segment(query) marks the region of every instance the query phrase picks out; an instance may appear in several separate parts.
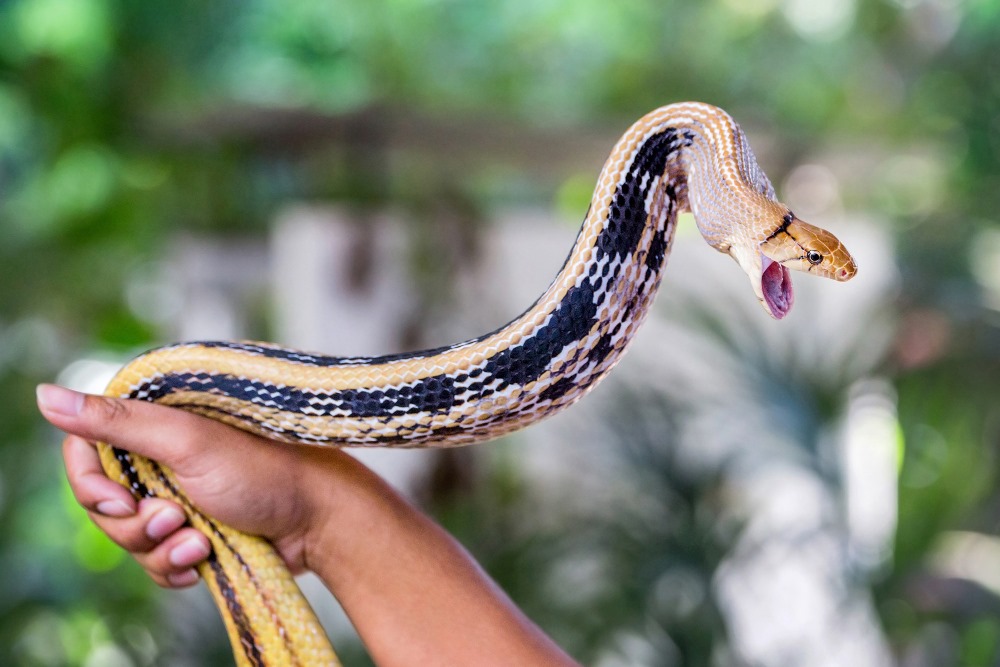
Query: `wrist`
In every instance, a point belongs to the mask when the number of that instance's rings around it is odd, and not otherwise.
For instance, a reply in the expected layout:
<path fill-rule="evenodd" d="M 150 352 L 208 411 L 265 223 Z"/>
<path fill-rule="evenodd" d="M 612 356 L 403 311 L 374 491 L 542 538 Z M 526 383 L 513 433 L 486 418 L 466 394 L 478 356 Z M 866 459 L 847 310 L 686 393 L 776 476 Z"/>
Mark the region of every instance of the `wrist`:
<path fill-rule="evenodd" d="M 377 552 L 383 542 L 382 533 L 387 529 L 393 506 L 400 502 L 394 491 L 380 478 L 354 458 L 342 451 L 311 450 L 303 466 L 299 484 L 305 510 L 303 549 L 305 567 L 317 574 L 337 596 L 343 579 L 358 580 L 368 559 L 365 552 Z"/>

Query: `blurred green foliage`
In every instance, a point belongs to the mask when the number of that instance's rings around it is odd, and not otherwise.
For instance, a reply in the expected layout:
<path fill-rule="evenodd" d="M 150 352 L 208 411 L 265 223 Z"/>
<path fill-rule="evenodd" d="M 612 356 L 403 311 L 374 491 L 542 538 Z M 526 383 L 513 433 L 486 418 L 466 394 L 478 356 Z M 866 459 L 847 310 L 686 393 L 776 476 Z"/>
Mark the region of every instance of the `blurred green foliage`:
<path fill-rule="evenodd" d="M 0 5 L 0 396 L 0 645 L 0 664 L 156 664 L 171 638 L 156 635 L 156 593 L 140 572 L 90 526 L 66 489 L 52 433 L 35 413 L 32 388 L 87 352 L 131 352 L 156 341 L 158 326 L 128 307 L 126 289 L 179 231 L 262 233 L 280 204 L 297 199 L 419 207 L 437 196 L 453 196 L 479 207 L 511 195 L 538 202 L 590 189 L 579 174 L 558 174 L 531 182 L 484 167 L 446 184 L 364 155 L 334 152 L 319 136 L 285 142 L 246 120 L 258 112 L 300 110 L 331 117 L 402 108 L 446 120 L 476 118 L 568 131 L 621 126 L 668 100 L 701 99 L 724 106 L 744 122 L 780 133 L 782 145 L 771 150 L 777 177 L 801 158 L 843 145 L 859 154 L 856 178 L 843 185 L 844 206 L 888 221 L 902 277 L 899 294 L 881 307 L 905 335 L 921 335 L 928 320 L 944 328 L 942 343 L 915 362 L 898 344 L 878 365 L 898 393 L 898 416 L 906 444 L 899 486 L 899 521 L 891 565 L 869 581 L 888 641 L 900 658 L 940 660 L 907 664 L 995 664 L 999 658 L 995 592 L 976 589 L 990 604 L 941 593 L 927 577 L 927 559 L 943 532 L 959 529 L 994 534 L 1000 517 L 996 475 L 1000 385 L 1000 321 L 996 289 L 969 260 L 984 234 L 997 229 L 1000 194 L 1000 6 L 995 0 L 712 0 L 708 2 L 519 0 L 490 4 L 451 0 L 182 2 L 99 0 L 10 0 Z M 664 512 L 677 519 L 660 535 L 597 521 L 579 536 L 518 533 L 525 500 L 500 466 L 474 494 L 439 508 L 444 522 L 466 540 L 520 603 L 582 659 L 595 659 L 621 631 L 661 612 L 642 594 L 652 580 L 630 579 L 579 606 L 561 609 L 539 596 L 536 577 L 567 553 L 601 553 L 621 572 L 663 573 L 681 561 L 678 578 L 704 592 L 727 547 L 704 523 L 717 480 L 677 480 L 668 454 L 630 438 L 631 447 L 648 449 L 637 471 L 657 471 Z M 684 619 L 659 619 L 671 638 L 676 664 L 706 664 L 725 645 L 727 630 L 710 596 L 701 595 Z M 814 438 L 839 414 L 847 386 L 816 386 L 791 378 L 780 388 L 807 422 L 803 437 Z M 476 509 L 491 521 L 461 520 Z M 487 522 L 501 538 L 478 535 Z"/>

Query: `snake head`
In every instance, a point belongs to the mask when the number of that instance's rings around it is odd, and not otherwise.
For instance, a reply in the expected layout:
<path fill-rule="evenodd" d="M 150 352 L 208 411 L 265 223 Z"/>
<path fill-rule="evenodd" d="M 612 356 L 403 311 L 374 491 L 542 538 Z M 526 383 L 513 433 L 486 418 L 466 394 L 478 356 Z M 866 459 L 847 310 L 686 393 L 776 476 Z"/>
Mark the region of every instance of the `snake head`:
<path fill-rule="evenodd" d="M 768 314 L 777 320 L 785 317 L 792 307 L 794 296 L 789 268 L 840 281 L 847 281 L 856 274 L 857 268 L 855 261 L 840 241 L 831 233 L 796 218 L 793 213 L 786 211 L 777 226 L 773 226 L 763 239 L 755 243 L 734 245 L 728 250 L 750 277 L 756 296 Z"/>
<path fill-rule="evenodd" d="M 760 260 L 760 282 L 758 296 L 768 313 L 777 319 L 784 317 L 790 310 L 793 300 L 793 295 L 789 268 L 843 282 L 851 279 L 857 273 L 857 266 L 853 258 L 840 241 L 830 232 L 800 220 L 792 212 L 786 212 L 779 226 L 758 245 Z"/>
<path fill-rule="evenodd" d="M 857 268 L 855 261 L 840 241 L 830 232 L 805 222 L 795 217 L 793 213 L 788 212 L 783 218 L 780 226 L 759 244 L 759 250 L 764 257 L 784 267 L 801 271 L 843 282 L 849 280 L 856 274 Z"/>

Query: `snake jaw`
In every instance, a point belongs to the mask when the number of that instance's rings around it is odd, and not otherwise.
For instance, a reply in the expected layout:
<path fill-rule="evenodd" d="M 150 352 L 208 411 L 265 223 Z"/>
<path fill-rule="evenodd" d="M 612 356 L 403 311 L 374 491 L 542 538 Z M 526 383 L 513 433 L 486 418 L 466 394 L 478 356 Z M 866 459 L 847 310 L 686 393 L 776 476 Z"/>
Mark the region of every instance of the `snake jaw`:
<path fill-rule="evenodd" d="M 758 248 L 745 243 L 736 243 L 728 247 L 728 253 L 739 265 L 748 277 L 755 295 L 763 308 L 773 319 L 782 319 L 790 312 L 794 299 L 791 279 L 789 269 L 782 263 L 767 256 Z"/>
<path fill-rule="evenodd" d="M 761 273 L 759 287 L 760 291 L 759 296 L 762 304 L 770 315 L 775 319 L 782 319 L 789 313 L 794 301 L 794 294 L 789 270 L 781 264 L 761 254 Z"/>

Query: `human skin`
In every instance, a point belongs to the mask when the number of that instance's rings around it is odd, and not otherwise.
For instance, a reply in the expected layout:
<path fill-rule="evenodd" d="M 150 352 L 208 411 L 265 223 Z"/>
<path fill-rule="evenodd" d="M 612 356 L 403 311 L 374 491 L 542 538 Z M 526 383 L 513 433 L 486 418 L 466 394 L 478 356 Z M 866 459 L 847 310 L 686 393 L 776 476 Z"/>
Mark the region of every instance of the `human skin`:
<path fill-rule="evenodd" d="M 179 505 L 153 497 L 137 502 L 124 488 L 104 475 L 94 443 L 102 440 L 170 466 L 188 497 L 206 513 L 239 530 L 268 538 L 293 573 L 313 570 L 341 603 L 377 665 L 572 665 L 576 664 L 533 624 L 445 531 L 406 502 L 381 479 L 355 459 L 338 450 L 277 443 L 186 412 L 149 403 L 82 394 L 52 385 L 41 385 L 37 401 L 44 418 L 68 434 L 63 443 L 63 455 L 72 492 L 97 526 L 137 560 L 159 586 L 172 588 L 191 586 L 199 580 L 194 566 L 209 556 L 209 541 L 187 524 Z"/>

